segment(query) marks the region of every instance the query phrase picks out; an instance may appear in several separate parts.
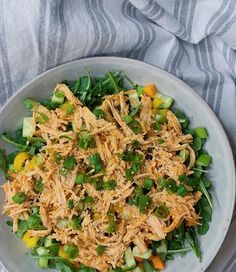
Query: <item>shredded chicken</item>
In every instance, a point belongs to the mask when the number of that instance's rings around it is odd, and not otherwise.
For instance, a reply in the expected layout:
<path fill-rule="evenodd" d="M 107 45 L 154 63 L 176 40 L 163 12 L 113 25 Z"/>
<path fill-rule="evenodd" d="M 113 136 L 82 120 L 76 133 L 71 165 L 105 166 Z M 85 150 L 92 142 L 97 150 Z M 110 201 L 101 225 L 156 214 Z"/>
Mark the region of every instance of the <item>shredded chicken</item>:
<path fill-rule="evenodd" d="M 22 171 L 11 175 L 11 180 L 3 185 L 6 197 L 6 201 L 3 212 L 13 218 L 13 231 L 17 232 L 19 219 L 28 217 L 33 206 L 38 206 L 41 219 L 45 228 L 44 230 L 30 230 L 32 236 L 47 236 L 54 238 L 62 243 L 73 243 L 79 246 L 79 255 L 74 261 L 104 272 L 113 267 L 122 265 L 124 252 L 131 243 L 136 244 L 141 252 L 145 252 L 149 243 L 153 240 L 160 240 L 186 220 L 199 223 L 199 216 L 193 208 L 201 197 L 201 192 L 189 193 L 184 197 L 169 193 L 159 188 L 157 183 L 148 194 L 151 200 L 150 205 L 145 213 L 141 213 L 137 206 L 128 203 L 133 196 L 135 185 L 143 185 L 143 178 L 148 177 L 156 181 L 160 177 L 169 177 L 179 183 L 178 178 L 181 174 L 190 175 L 195 161 L 195 154 L 189 144 L 193 140 L 191 135 L 184 135 L 177 119 L 171 111 L 167 112 L 167 123 L 162 125 L 159 131 L 152 131 L 153 116 L 151 98 L 144 95 L 141 99 L 141 108 L 135 117 L 140 122 L 143 132 L 136 135 L 124 121 L 123 117 L 129 113 L 128 92 L 107 96 L 100 108 L 106 113 L 105 119 L 97 119 L 90 110 L 81 103 L 65 85 L 57 84 L 56 89 L 64 93 L 68 101 L 75 106 L 74 111 L 68 115 L 64 113 L 62 109 L 49 110 L 41 106 L 33 113 L 34 121 L 39 116 L 39 112 L 43 112 L 48 118 L 48 122 L 41 124 L 36 124 L 35 136 L 43 138 L 46 144 L 40 153 L 41 163 L 34 167 L 33 171 L 26 173 Z M 76 174 L 85 172 L 89 165 L 88 157 L 95 152 L 99 154 L 102 160 L 103 169 L 102 173 L 96 173 L 92 168 L 88 174 L 95 183 L 102 179 L 106 182 L 110 180 L 115 180 L 117 186 L 112 190 L 100 190 L 92 183 L 76 184 Z M 132 144 L 135 140 L 141 144 L 137 152 L 143 156 L 141 168 L 134 176 L 132 181 L 128 181 L 125 176 L 125 170 L 130 167 L 130 163 L 121 160 L 121 154 L 128 150 L 132 150 Z M 78 146 L 78 138 L 82 129 L 95 139 L 96 146 L 85 149 Z M 164 219 L 157 218 L 153 212 L 159 203 L 165 204 L 170 211 L 168 217 Z M 73 170 L 63 173 L 63 157 L 72 156 L 76 159 L 76 165 Z M 27 197 L 23 204 L 14 203 L 11 197 L 21 190 Z M 189 165 L 185 164 L 177 152 L 183 149 L 188 149 L 190 153 Z M 111 212 L 115 218 L 115 231 L 108 234 L 109 218 Z M 70 222 L 76 215 L 82 218 L 81 228 L 75 229 Z M 35 193 L 34 184 L 41 177 L 44 187 L 42 193 Z M 78 209 L 78 205 L 86 195 L 93 198 L 94 203 L 84 203 L 82 210 Z M 97 245 L 103 245 L 107 248 L 102 256 L 97 256 L 96 249 Z M 73 199 L 74 207 L 69 210 L 68 205 L 68 199 Z M 74 131 L 68 131 L 67 127 L 72 124 Z M 61 223 L 63 219 L 69 223 L 63 227 Z M 62 159 L 55 161 L 55 155 L 60 155 Z"/>

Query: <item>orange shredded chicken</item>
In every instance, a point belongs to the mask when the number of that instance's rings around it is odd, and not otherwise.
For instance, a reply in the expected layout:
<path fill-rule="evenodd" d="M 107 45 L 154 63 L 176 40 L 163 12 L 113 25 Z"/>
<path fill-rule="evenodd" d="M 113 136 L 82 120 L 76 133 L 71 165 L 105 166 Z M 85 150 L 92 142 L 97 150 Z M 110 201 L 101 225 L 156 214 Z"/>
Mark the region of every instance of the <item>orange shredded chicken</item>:
<path fill-rule="evenodd" d="M 18 231 L 18 219 L 27 219 L 33 207 L 37 205 L 45 230 L 31 230 L 31 236 L 47 236 L 55 239 L 63 244 L 72 243 L 78 245 L 79 255 L 72 261 L 83 264 L 104 272 L 113 267 L 122 266 L 124 253 L 128 246 L 133 243 L 139 247 L 140 252 L 144 252 L 151 241 L 164 239 L 166 235 L 180 225 L 184 220 L 198 224 L 199 216 L 195 211 L 194 207 L 201 197 L 201 192 L 190 193 L 183 197 L 159 189 L 157 183 L 148 194 L 151 200 L 150 205 L 145 213 L 141 213 L 136 206 L 128 204 L 128 199 L 132 197 L 135 185 L 143 185 L 144 177 L 149 177 L 155 181 L 159 178 L 168 176 L 179 183 L 178 178 L 181 174 L 190 175 L 195 161 L 195 154 L 189 144 L 193 140 L 191 135 L 184 135 L 177 119 L 171 111 L 167 111 L 167 123 L 162 125 L 160 130 L 153 132 L 152 125 L 153 114 L 151 98 L 145 95 L 141 99 L 141 108 L 135 118 L 141 123 L 142 133 L 135 134 L 124 121 L 123 117 L 128 114 L 128 92 L 123 92 L 105 97 L 103 103 L 100 108 L 105 112 L 105 119 L 97 119 L 90 110 L 81 103 L 65 85 L 59 83 L 55 88 L 64 93 L 68 101 L 75 106 L 75 110 L 67 115 L 60 107 L 55 110 L 49 110 L 41 106 L 33 114 L 35 121 L 39 111 L 47 115 L 49 121 L 42 124 L 36 124 L 36 130 L 34 136 L 41 137 L 45 140 L 46 144 L 40 153 L 41 163 L 29 172 L 22 171 L 11 175 L 10 180 L 3 185 L 6 197 L 6 201 L 3 212 L 13 218 L 13 232 Z M 76 184 L 76 174 L 85 172 L 89 164 L 88 157 L 97 152 L 102 159 L 103 169 L 102 173 L 96 173 L 93 169 L 89 172 L 90 178 L 97 178 L 102 177 L 104 181 L 115 180 L 118 185 L 112 190 L 98 190 L 91 183 Z M 138 151 L 143 157 L 141 169 L 134 176 L 132 181 L 128 181 L 125 176 L 125 171 L 129 166 L 129 162 L 121 161 L 121 154 L 130 149 L 133 141 L 137 141 L 141 144 Z M 78 146 L 78 136 L 81 130 L 85 131 L 95 139 L 96 145 L 85 150 Z M 56 161 L 54 156 L 58 154 L 63 158 L 73 156 L 76 160 L 76 166 L 64 176 L 62 172 L 63 160 Z M 153 212 L 158 203 L 164 203 L 169 210 L 168 217 L 163 219 L 157 218 Z M 20 191 L 24 192 L 27 197 L 23 204 L 14 203 L 11 197 Z M 108 234 L 109 212 L 115 213 L 116 230 Z M 182 158 L 178 156 L 177 152 L 183 149 L 188 149 L 190 153 L 189 165 L 185 165 Z M 85 203 L 82 212 L 76 208 L 86 194 L 94 199 L 94 203 Z M 74 216 L 79 216 L 83 219 L 81 229 L 74 229 L 70 223 Z M 41 177 L 44 187 L 42 193 L 35 193 L 34 184 Z M 103 245 L 107 248 L 102 256 L 97 256 L 96 249 L 97 245 Z M 68 199 L 73 199 L 74 207 L 69 210 L 68 205 Z M 66 219 L 69 224 L 62 226 L 60 222 Z M 74 131 L 67 129 L 71 122 L 74 127 Z M 164 139 L 163 143 L 158 142 L 159 138 Z"/>

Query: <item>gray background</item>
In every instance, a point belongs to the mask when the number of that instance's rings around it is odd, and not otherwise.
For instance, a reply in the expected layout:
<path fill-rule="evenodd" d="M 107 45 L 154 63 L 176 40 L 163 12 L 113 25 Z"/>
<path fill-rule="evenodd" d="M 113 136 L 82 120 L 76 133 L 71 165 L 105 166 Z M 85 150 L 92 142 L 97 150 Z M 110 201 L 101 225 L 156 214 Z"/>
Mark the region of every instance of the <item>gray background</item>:
<path fill-rule="evenodd" d="M 235 86 L 236 68 L 236 0 L 89 0 L 0 0 L 0 106 L 1 108 L 18 89 L 41 73 L 60 64 L 88 56 L 111 55 L 126 57 L 141 60 L 158 66 L 177 76 L 193 88 L 209 105 L 215 112 L 221 121 L 228 135 L 235 155 L 236 147 L 236 90 Z M 236 238 L 234 234 L 236 230 L 236 221 L 234 216 L 229 233 L 221 250 L 208 271 L 236 271 Z"/>

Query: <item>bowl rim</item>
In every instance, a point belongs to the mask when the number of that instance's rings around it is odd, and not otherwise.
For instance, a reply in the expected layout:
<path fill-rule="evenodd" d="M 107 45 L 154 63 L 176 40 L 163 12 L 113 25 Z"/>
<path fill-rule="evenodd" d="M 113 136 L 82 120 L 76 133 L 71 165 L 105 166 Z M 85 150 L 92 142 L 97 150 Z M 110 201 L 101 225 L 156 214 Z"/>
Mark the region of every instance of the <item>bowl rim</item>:
<path fill-rule="evenodd" d="M 61 64 L 50 69 L 38 75 L 16 91 L 7 101 L 0 109 L 0 115 L 15 98 L 20 93 L 26 88 L 46 75 L 61 68 L 62 67 L 66 67 L 76 63 L 91 61 L 97 62 L 109 60 L 111 62 L 122 61 L 139 65 L 145 66 L 150 69 L 155 70 L 164 74 L 169 77 L 173 80 L 178 82 L 184 88 L 189 90 L 193 96 L 199 100 L 208 112 L 214 120 L 214 121 L 218 128 L 219 132 L 225 140 L 225 146 L 231 166 L 232 186 L 231 190 L 232 200 L 230 208 L 227 213 L 228 213 L 227 219 L 225 221 L 225 225 L 217 246 L 205 263 L 202 267 L 205 271 L 213 261 L 220 249 L 225 239 L 229 229 L 233 215 L 234 208 L 235 204 L 236 188 L 236 174 L 235 163 L 233 154 L 231 146 L 227 135 L 221 123 L 218 118 L 214 112 L 202 97 L 196 93 L 196 91 L 180 79 L 168 72 L 161 68 L 150 63 L 123 57 L 111 56 L 97 56 L 93 57 L 87 57 L 74 60 Z M 8 271 L 6 267 L 2 263 L 0 259 L 0 265 Z"/>

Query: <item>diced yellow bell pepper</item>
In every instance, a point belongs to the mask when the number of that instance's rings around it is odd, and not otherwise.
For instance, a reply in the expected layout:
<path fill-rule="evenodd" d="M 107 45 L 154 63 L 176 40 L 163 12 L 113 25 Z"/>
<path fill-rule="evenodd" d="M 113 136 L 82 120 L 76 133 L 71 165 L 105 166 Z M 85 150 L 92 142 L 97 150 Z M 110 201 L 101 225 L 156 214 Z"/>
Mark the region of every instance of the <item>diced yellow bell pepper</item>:
<path fill-rule="evenodd" d="M 28 230 L 24 235 L 22 239 L 22 240 L 25 244 L 27 248 L 32 248 L 36 247 L 37 243 L 40 238 L 40 237 L 35 236 L 31 236 Z"/>
<path fill-rule="evenodd" d="M 153 102 L 153 107 L 154 109 L 158 109 L 163 103 L 164 101 L 160 98 L 158 97 L 154 97 Z"/>
<path fill-rule="evenodd" d="M 66 253 L 63 248 L 63 246 L 60 246 L 59 253 L 58 251 L 58 256 L 59 256 L 65 259 L 69 260 L 69 259 Z"/>
<path fill-rule="evenodd" d="M 69 258 L 67 254 L 64 250 L 64 247 L 62 246 L 61 245 L 59 249 L 58 256 L 59 256 L 67 260 L 73 264 L 76 263 L 71 259 Z"/>
<path fill-rule="evenodd" d="M 30 155 L 28 153 L 24 152 L 20 152 L 15 158 L 13 164 L 14 170 L 17 172 L 21 171 L 23 168 L 25 161 L 30 158 Z"/>
<path fill-rule="evenodd" d="M 26 165 L 25 169 L 26 171 L 30 171 L 34 170 L 34 168 L 37 163 L 37 157 L 35 156 L 34 155 L 30 162 Z"/>
<path fill-rule="evenodd" d="M 153 84 L 149 84 L 144 86 L 144 91 L 146 95 L 153 98 L 156 94 L 157 93 L 157 89 L 155 85 Z"/>

